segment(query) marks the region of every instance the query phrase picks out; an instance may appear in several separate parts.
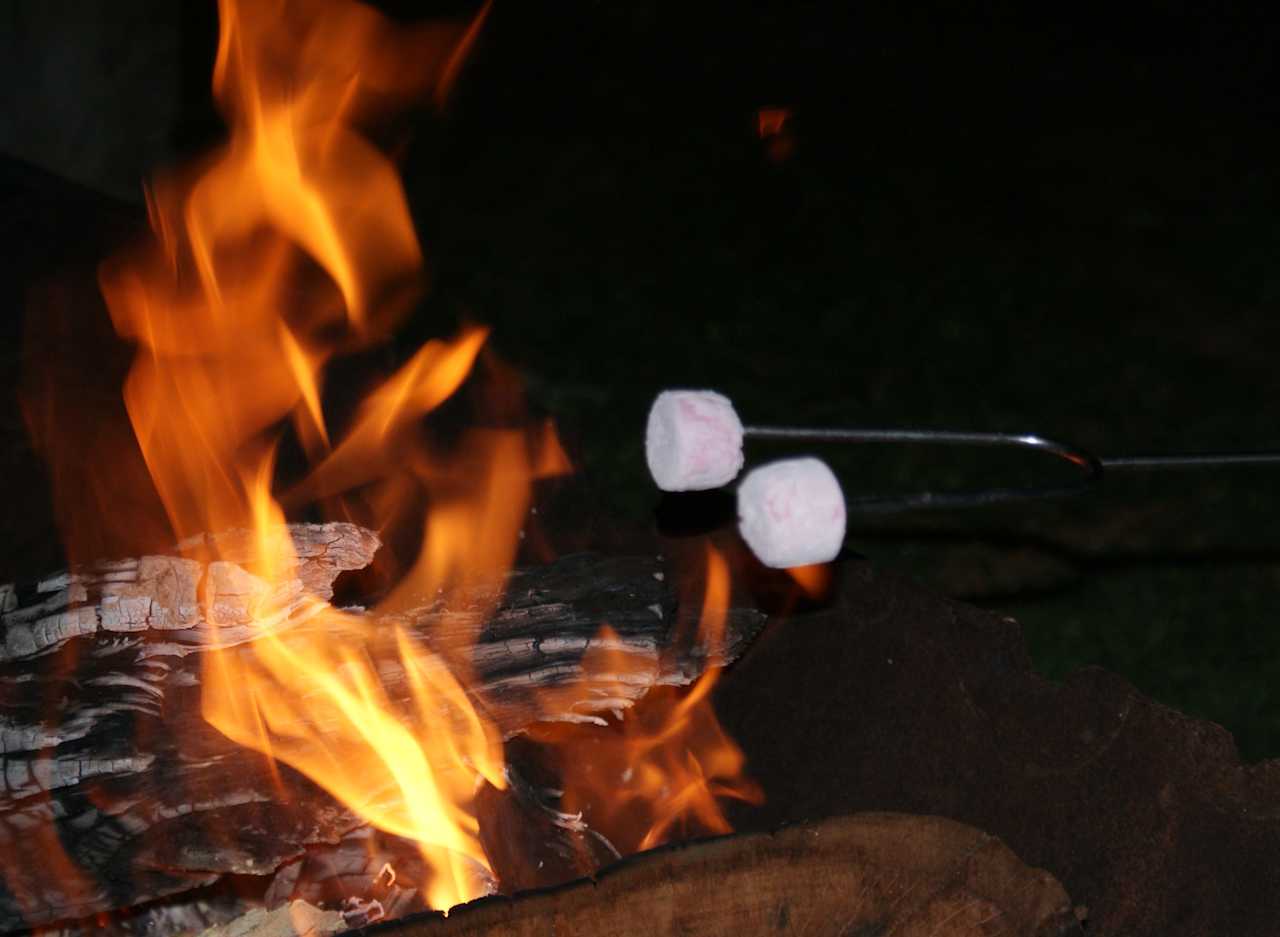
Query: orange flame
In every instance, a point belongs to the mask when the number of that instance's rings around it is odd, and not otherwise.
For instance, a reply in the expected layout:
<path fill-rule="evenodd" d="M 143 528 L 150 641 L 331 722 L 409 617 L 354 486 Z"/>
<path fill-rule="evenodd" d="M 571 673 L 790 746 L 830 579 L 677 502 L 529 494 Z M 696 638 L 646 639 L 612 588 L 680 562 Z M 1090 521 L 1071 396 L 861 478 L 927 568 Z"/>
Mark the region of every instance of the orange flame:
<path fill-rule="evenodd" d="M 318 782 L 377 827 L 416 841 L 435 876 L 426 889 L 432 907 L 446 908 L 485 892 L 488 864 L 478 840 L 478 821 L 469 809 L 479 779 L 504 787 L 501 741 L 493 727 L 479 716 L 454 672 L 399 626 L 380 629 L 367 616 L 348 614 L 311 597 L 296 617 L 306 620 L 305 631 L 264 628 L 264 634 L 245 648 L 214 650 L 208 655 L 202 699 L 204 716 L 229 738 L 286 762 Z M 270 460 L 266 460 L 253 482 L 257 565 L 263 599 L 255 614 L 262 623 L 280 618 L 275 584 L 290 581 L 295 559 L 280 510 L 269 496 Z M 382 671 L 389 660 L 400 665 L 409 700 L 392 700 Z M 209 607 L 205 616 L 217 626 L 217 608 Z"/>
<path fill-rule="evenodd" d="M 430 874 L 420 886 L 431 907 L 446 908 L 486 892 L 491 871 L 480 841 L 474 800 L 481 784 L 505 787 L 501 737 L 468 695 L 468 648 L 409 630 L 403 614 L 455 589 L 469 588 L 468 613 L 483 621 L 497 592 L 468 587 L 501 575 L 514 560 L 534 481 L 572 470 L 551 424 L 518 425 L 504 390 L 492 394 L 502 418 L 467 432 L 445 451 L 425 441 L 422 420 L 493 365 L 484 352 L 488 331 L 476 326 L 427 343 L 367 398 L 344 433 L 331 432 L 324 415 L 324 367 L 335 357 L 371 346 L 405 316 L 420 287 L 422 255 L 397 174 L 360 127 L 413 95 L 444 95 L 488 8 L 467 27 L 400 29 L 352 0 L 220 0 L 221 29 L 213 85 L 230 129 L 229 143 L 192 168 L 160 179 L 147 194 L 154 244 L 104 265 L 99 278 L 116 331 L 138 347 L 123 392 L 130 427 L 172 534 L 213 576 L 231 577 L 248 604 L 250 621 L 234 620 L 202 589 L 203 617 L 214 633 L 204 660 L 202 712 L 226 736 L 308 776 L 380 829 L 418 842 Z M 742 776 L 743 754 L 721 729 L 709 704 L 719 670 L 713 665 L 688 693 L 657 687 L 607 736 L 592 737 L 585 759 L 570 757 L 579 740 L 556 740 L 567 754 L 566 802 L 629 851 L 656 845 L 685 823 L 713 833 L 728 830 L 720 798 L 759 799 L 759 790 Z M 301 584 L 282 505 L 320 501 L 371 522 L 381 533 L 400 529 L 405 508 L 426 506 L 418 555 L 370 615 L 339 610 Z M 592 688 L 606 695 L 652 670 L 653 658 L 635 659 L 606 633 L 584 665 Z M 698 639 L 714 662 L 720 654 L 731 583 L 724 558 L 710 550 Z M 289 426 L 314 469 L 282 497 L 275 492 L 278 441 Z M 209 534 L 239 529 L 252 533 L 253 559 L 234 566 Z M 258 629 L 252 642 L 221 646 L 219 628 Z"/>
<path fill-rule="evenodd" d="M 720 801 L 730 798 L 756 804 L 764 800 L 759 786 L 744 776 L 745 756 L 716 719 L 710 696 L 722 670 L 711 665 L 691 688 L 654 687 L 605 732 L 592 726 L 540 727 L 533 736 L 559 750 L 563 791 L 562 810 L 581 814 L 589 826 L 606 837 L 622 854 L 652 848 L 668 840 L 676 830 L 696 829 L 707 834 L 732 831 Z M 729 568 L 722 554 L 708 544 L 706 581 L 697 639 L 712 661 L 721 656 L 730 594 Z M 584 660 L 588 683 L 603 697 L 627 698 L 623 683 L 652 668 L 652 663 L 627 651 L 607 627 L 600 636 L 600 651 Z"/>
<path fill-rule="evenodd" d="M 829 564 L 811 564 L 786 569 L 785 571 L 804 595 L 812 600 L 820 600 L 830 592 L 832 580 L 831 568 Z"/>
<path fill-rule="evenodd" d="M 488 870 L 472 805 L 479 782 L 504 787 L 501 739 L 468 699 L 461 654 L 444 660 L 401 627 L 337 610 L 317 596 L 297 595 L 294 548 L 273 492 L 275 437 L 286 420 L 318 467 L 296 490 L 302 497 L 327 498 L 369 485 L 375 510 L 396 503 L 385 495 L 416 475 L 431 502 L 421 558 L 389 602 L 402 609 L 426 594 L 505 571 L 514 558 L 539 444 L 523 429 L 471 434 L 449 455 L 427 453 L 417 437 L 418 424 L 464 383 L 488 336 L 484 328 L 465 328 L 455 339 L 430 341 L 367 400 L 349 431 L 334 446 L 322 412 L 322 369 L 330 358 L 380 339 L 405 314 L 419 287 L 422 257 L 398 176 L 388 159 L 361 134 L 358 123 L 417 93 L 444 94 L 485 12 L 466 28 L 399 30 L 363 5 L 340 0 L 223 0 L 213 91 L 230 127 L 229 143 L 192 170 L 164 178 L 148 193 L 156 244 L 149 251 L 104 266 L 100 280 L 117 330 L 140 349 L 123 389 L 129 420 L 171 525 L 180 542 L 207 531 L 247 528 L 255 535 L 256 560 L 242 573 L 262 635 L 250 644 L 208 652 L 203 691 L 203 715 L 229 738 L 295 767 L 383 830 L 418 841 L 433 877 L 424 888 L 431 906 L 444 909 L 486 891 Z M 220 562 L 216 543 L 205 537 L 192 551 L 207 564 Z M 231 623 L 209 599 L 204 617 L 214 629 Z"/>

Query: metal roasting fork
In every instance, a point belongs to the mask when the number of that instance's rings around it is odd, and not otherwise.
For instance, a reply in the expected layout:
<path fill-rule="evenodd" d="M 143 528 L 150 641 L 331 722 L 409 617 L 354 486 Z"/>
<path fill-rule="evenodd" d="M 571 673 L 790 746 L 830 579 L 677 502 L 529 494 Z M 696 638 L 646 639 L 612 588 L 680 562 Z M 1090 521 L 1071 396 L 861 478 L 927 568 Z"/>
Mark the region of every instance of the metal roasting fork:
<path fill-rule="evenodd" d="M 924 444 L 1022 449 L 1049 454 L 1074 465 L 1081 473 L 1077 481 L 1063 484 L 981 488 L 941 492 L 931 491 L 847 498 L 847 511 L 863 514 L 887 514 L 922 509 L 957 509 L 1078 494 L 1095 488 L 1109 473 L 1212 469 L 1248 466 L 1280 466 L 1280 450 L 1098 457 L 1086 449 L 1034 434 L 888 428 L 804 428 L 769 426 L 746 426 L 742 434 L 749 439 L 834 444 L 857 443 Z"/>

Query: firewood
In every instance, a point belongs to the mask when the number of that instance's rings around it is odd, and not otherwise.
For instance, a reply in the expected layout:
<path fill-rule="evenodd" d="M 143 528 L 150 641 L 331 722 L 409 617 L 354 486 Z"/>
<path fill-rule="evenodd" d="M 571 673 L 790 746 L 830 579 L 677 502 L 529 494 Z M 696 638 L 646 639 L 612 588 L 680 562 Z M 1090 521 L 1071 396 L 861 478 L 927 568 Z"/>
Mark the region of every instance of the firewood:
<path fill-rule="evenodd" d="M 303 590 L 324 600 L 332 597 L 332 585 L 339 572 L 366 567 L 380 543 L 375 534 L 352 524 L 295 524 L 289 529 L 298 560 L 293 577 L 273 590 L 275 616 L 265 621 L 255 617 L 249 604 L 264 597 L 253 589 L 256 580 L 239 565 L 248 562 L 253 549 L 248 532 L 234 531 L 207 538 L 224 559 L 204 566 L 196 560 L 175 556 L 150 556 L 102 563 L 90 569 L 57 573 L 40 580 L 31 589 L 19 590 L 13 585 L 0 585 L 0 663 L 11 663 L 48 655 L 77 639 L 91 638 L 117 651 L 123 644 L 138 645 L 141 657 L 183 656 L 215 639 L 203 617 L 202 598 L 214 609 L 223 625 L 216 634 L 221 646 L 249 640 L 263 629 L 288 621 L 300 608 Z M 150 632 L 169 632 L 165 635 L 147 634 L 148 641 L 127 637 Z M 196 543 L 178 545 L 191 551 Z"/>
<path fill-rule="evenodd" d="M 801 935 L 813 937 L 861 934 L 929 935 L 933 937 L 1060 937 L 1082 933 L 1065 890 L 1049 873 L 1028 867 L 995 837 L 945 818 L 873 813 L 836 818 L 771 834 L 737 835 L 638 855 L 613 866 L 599 876 L 546 891 L 483 899 L 453 910 L 446 919 L 437 914 L 417 915 L 378 930 L 383 937 L 514 937 L 557 934 L 619 937 Z"/>
<path fill-rule="evenodd" d="M 200 706 L 202 655 L 214 644 L 240 654 L 268 629 L 286 641 L 306 639 L 325 624 L 308 613 L 302 594 L 330 597 L 338 573 L 367 565 L 378 546 L 377 536 L 352 524 L 292 526 L 299 561 L 293 579 L 270 590 L 277 615 L 255 620 L 250 604 L 261 599 L 266 585 L 230 559 L 203 566 L 190 558 L 149 556 L 51 576 L 29 589 L 0 589 L 0 855 L 0 933 L 98 914 L 208 885 L 226 874 L 267 876 L 317 844 L 337 844 L 364 822 L 306 779 L 229 740 L 204 721 Z M 732 660 L 763 623 L 764 615 L 749 607 L 731 610 L 724 648 L 677 646 L 670 640 L 680 611 L 657 558 L 605 558 L 581 555 L 513 573 L 505 580 L 399 613 L 384 623 L 399 623 L 445 659 L 460 635 L 474 641 L 472 695 L 507 738 L 519 733 L 535 719 L 597 720 L 605 710 L 624 709 L 654 684 L 688 684 L 714 659 Z M 534 697 L 541 688 L 572 686 L 583 673 L 582 656 L 599 644 L 604 623 L 632 660 L 652 662 L 620 693 L 603 700 L 588 687 L 557 697 L 559 712 L 540 712 Z M 409 699 L 407 681 L 390 651 L 376 662 L 391 701 Z M 247 561 L 251 551 L 246 533 L 220 535 L 218 555 Z M 211 603 L 221 624 L 215 631 L 202 617 Z M 499 605 L 486 620 L 478 610 Z"/>
<path fill-rule="evenodd" d="M 233 921 L 213 926 L 201 932 L 200 937 L 328 937 L 348 929 L 342 913 L 334 911 L 324 911 L 303 901 L 295 901 L 269 911 L 259 908 L 252 909 Z"/>

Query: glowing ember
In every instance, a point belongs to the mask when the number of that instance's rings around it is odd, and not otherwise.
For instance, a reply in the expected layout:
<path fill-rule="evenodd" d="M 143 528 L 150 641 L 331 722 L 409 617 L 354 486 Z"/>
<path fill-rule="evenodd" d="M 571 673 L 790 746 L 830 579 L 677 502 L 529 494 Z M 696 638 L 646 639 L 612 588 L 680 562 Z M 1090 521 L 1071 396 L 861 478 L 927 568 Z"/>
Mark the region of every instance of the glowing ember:
<path fill-rule="evenodd" d="M 790 109 L 779 107 L 762 107 L 757 110 L 757 132 L 761 140 L 782 133 L 791 117 Z"/>
<path fill-rule="evenodd" d="M 771 161 L 782 163 L 789 159 L 795 153 L 795 139 L 792 133 L 792 111 L 784 107 L 760 107 L 756 114 L 756 126 L 758 138 L 765 144 L 765 153 Z"/>

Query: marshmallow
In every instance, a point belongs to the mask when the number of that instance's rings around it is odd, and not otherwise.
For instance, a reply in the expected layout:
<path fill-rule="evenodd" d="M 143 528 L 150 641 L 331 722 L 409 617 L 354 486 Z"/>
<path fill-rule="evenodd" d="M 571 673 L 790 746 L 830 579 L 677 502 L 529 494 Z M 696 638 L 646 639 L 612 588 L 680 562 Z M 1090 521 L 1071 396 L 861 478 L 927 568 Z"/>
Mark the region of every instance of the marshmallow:
<path fill-rule="evenodd" d="M 828 562 L 836 557 L 843 543 L 846 525 L 846 508 L 843 494 L 838 481 L 828 466 L 817 458 L 805 457 L 772 462 L 748 472 L 738 489 L 737 497 L 740 534 L 765 566 L 781 568 Z"/>
<path fill-rule="evenodd" d="M 714 391 L 668 390 L 658 394 L 650 410 L 646 433 L 646 457 L 651 474 L 659 487 L 667 491 L 683 491 L 713 489 L 727 483 L 737 476 L 743 465 L 743 427 L 728 398 Z"/>

